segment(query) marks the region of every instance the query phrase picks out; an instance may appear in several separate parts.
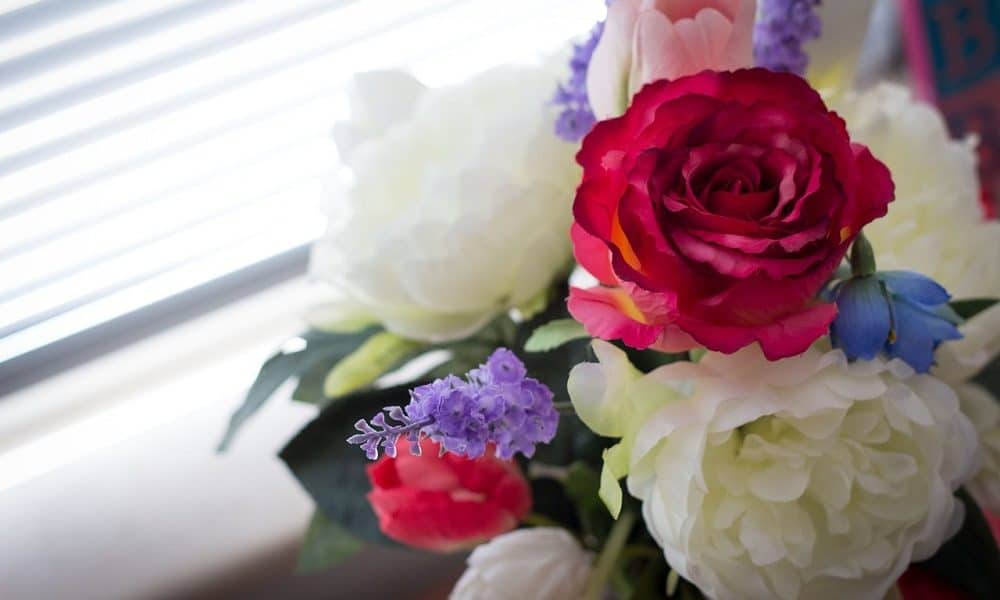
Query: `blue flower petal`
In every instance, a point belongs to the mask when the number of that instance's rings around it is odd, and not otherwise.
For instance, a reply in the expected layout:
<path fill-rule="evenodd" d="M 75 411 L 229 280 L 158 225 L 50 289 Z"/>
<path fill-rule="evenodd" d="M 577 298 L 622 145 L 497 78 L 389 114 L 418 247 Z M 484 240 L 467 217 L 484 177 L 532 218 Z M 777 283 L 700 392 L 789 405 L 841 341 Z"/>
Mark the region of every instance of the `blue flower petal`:
<path fill-rule="evenodd" d="M 844 350 L 849 359 L 861 358 L 867 360 L 874 359 L 884 347 L 890 331 L 891 321 L 888 302 L 882 291 L 878 280 L 874 277 L 852 279 L 842 285 L 837 296 L 838 315 L 831 326 L 831 334 L 834 344 Z"/>
<path fill-rule="evenodd" d="M 887 271 L 879 273 L 879 277 L 887 286 L 892 295 L 904 296 L 921 304 L 929 306 L 935 306 L 946 303 L 952 298 L 945 288 L 932 279 L 919 273 L 908 271 Z"/>
<path fill-rule="evenodd" d="M 934 313 L 933 309 L 929 309 L 911 301 L 907 298 L 894 296 L 893 303 L 895 321 L 895 339 L 886 345 L 887 353 L 903 360 L 919 373 L 927 373 L 934 363 L 934 352 L 940 341 L 960 339 L 962 335 L 954 324 Z"/>

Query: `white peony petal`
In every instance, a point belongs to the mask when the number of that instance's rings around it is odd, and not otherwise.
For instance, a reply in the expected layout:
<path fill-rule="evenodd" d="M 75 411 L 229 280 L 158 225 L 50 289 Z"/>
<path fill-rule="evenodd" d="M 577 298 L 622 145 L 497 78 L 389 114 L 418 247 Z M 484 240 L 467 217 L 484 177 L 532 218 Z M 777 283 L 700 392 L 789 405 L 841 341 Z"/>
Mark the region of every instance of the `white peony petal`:
<path fill-rule="evenodd" d="M 779 462 L 767 468 L 755 471 L 749 479 L 749 489 L 756 497 L 769 502 L 789 502 L 800 498 L 805 491 L 809 481 L 809 472 L 803 468 L 796 469 L 783 462 Z"/>
<path fill-rule="evenodd" d="M 847 592 L 860 600 L 880 600 L 914 557 L 930 555 L 954 530 L 957 510 L 952 491 L 976 468 L 978 448 L 968 420 L 958 409 L 955 394 L 947 384 L 883 360 L 847 363 L 840 352 L 812 348 L 796 360 L 769 362 L 757 348 L 728 356 L 710 355 L 698 365 L 672 364 L 621 388 L 617 404 L 634 406 L 639 388 L 643 397 L 654 397 L 657 385 L 673 398 L 639 422 L 627 423 L 621 444 L 632 444 L 627 489 L 642 501 L 646 524 L 672 566 L 711 597 L 723 600 L 793 599 L 838 600 Z"/>
<path fill-rule="evenodd" d="M 474 550 L 468 559 L 468 568 L 457 583 L 450 596 L 451 600 L 523 600 L 527 598 L 542 600 L 566 600 L 578 598 L 582 594 L 592 567 L 592 558 L 565 529 L 545 527 L 516 530 L 497 537 Z"/>
<path fill-rule="evenodd" d="M 398 335 L 436 343 L 465 337 L 500 313 L 522 305 L 550 286 L 572 258 L 567 231 L 572 220 L 570 206 L 580 173 L 572 158 L 576 148 L 551 133 L 554 114 L 547 103 L 559 76 L 547 68 L 526 66 L 491 69 L 458 86 L 427 90 L 405 75 L 384 72 L 362 76 L 352 102 L 352 123 L 337 131 L 365 136 L 349 155 L 354 178 L 348 190 L 332 194 L 327 233 L 316 243 L 310 275 L 335 290 L 350 305 Z"/>

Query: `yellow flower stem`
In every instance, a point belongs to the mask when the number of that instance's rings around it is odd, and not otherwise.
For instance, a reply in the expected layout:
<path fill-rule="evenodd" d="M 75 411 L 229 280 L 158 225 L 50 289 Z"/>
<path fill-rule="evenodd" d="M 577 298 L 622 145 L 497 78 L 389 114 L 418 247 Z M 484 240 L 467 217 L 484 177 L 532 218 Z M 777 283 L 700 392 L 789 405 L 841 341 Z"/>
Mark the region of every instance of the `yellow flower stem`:
<path fill-rule="evenodd" d="M 635 515 L 630 512 L 625 512 L 619 518 L 614 525 L 603 548 L 598 556 L 593 570 L 590 576 L 582 600 L 600 600 L 613 570 L 625 546 L 636 519 Z"/>

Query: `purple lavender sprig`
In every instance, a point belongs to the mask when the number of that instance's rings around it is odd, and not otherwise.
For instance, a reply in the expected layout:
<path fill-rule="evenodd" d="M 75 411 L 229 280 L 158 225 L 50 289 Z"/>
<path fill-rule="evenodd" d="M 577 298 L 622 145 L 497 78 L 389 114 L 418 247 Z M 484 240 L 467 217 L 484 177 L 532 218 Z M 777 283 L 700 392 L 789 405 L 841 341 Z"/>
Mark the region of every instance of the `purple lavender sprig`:
<path fill-rule="evenodd" d="M 358 445 L 363 449 L 370 460 L 376 460 L 379 454 L 378 447 L 382 446 L 387 456 L 396 457 L 396 442 L 399 437 L 405 435 L 410 443 L 410 452 L 415 455 L 420 455 L 419 432 L 421 428 L 432 423 L 429 418 L 415 421 L 408 417 L 402 408 L 397 406 L 390 406 L 374 416 L 369 423 L 362 419 L 355 422 L 355 429 L 361 432 L 346 439 L 349 443 Z M 392 425 L 385 422 L 386 415 L 400 424 Z"/>
<path fill-rule="evenodd" d="M 822 30 L 821 20 L 815 10 L 822 0 L 762 0 L 760 7 L 760 17 L 755 25 L 754 38 L 754 56 L 756 65 L 775 71 L 795 73 L 801 76 L 805 74 L 809 59 L 803 47 L 803 43 L 820 37 Z"/>
<path fill-rule="evenodd" d="M 552 401 L 553 393 L 538 380 L 528 377 L 524 364 L 509 350 L 499 347 L 485 363 L 467 373 L 465 380 L 452 375 L 411 390 L 409 405 L 404 408 L 396 406 L 385 408 L 368 422 L 361 420 L 354 425 L 359 432 L 347 439 L 348 443 L 360 445 L 370 460 L 378 459 L 380 445 L 389 457 L 396 456 L 396 441 L 405 435 L 412 454 L 420 454 L 419 439 L 425 435 L 440 444 L 443 450 L 471 458 L 482 456 L 490 443 L 496 445 L 496 455 L 503 459 L 511 459 L 517 451 L 528 457 L 534 454 L 536 444 L 549 442 L 554 438 L 558 425 L 558 412 Z M 386 423 L 386 416 L 397 424 Z"/>
<path fill-rule="evenodd" d="M 596 122 L 596 118 L 590 106 L 586 83 L 588 66 L 603 32 L 605 22 L 601 21 L 594 26 L 588 38 L 582 43 L 573 45 L 573 51 L 569 64 L 571 74 L 569 80 L 563 84 L 559 84 L 552 100 L 553 104 L 561 106 L 562 110 L 555 124 L 555 132 L 561 138 L 570 142 L 577 142 L 587 134 Z"/>

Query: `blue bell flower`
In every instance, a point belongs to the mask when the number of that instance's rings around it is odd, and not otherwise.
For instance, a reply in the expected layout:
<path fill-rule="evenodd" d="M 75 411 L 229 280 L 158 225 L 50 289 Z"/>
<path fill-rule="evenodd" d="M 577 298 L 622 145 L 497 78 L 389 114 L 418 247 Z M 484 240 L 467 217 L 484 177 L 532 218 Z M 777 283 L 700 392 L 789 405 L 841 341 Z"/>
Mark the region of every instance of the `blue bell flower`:
<path fill-rule="evenodd" d="M 921 374 L 928 372 L 934 362 L 934 351 L 942 341 L 959 339 L 963 336 L 956 327 L 963 321 L 949 306 L 950 295 L 940 284 L 922 274 L 906 271 L 886 271 L 852 278 L 836 284 L 831 293 L 840 311 L 831 326 L 831 336 L 834 346 L 842 349 L 849 359 L 871 360 L 882 351 L 889 357 L 900 358 Z"/>

